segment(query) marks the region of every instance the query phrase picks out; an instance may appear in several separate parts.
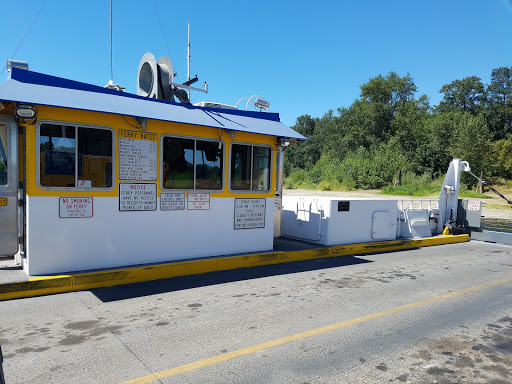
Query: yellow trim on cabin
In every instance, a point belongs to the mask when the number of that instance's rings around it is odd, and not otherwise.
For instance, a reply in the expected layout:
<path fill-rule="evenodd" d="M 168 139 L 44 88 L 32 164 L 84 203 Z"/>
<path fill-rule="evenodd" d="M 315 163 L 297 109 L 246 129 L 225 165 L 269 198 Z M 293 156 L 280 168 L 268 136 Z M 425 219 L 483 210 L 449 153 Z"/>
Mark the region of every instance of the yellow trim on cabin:
<path fill-rule="evenodd" d="M 274 190 L 276 174 L 276 154 L 277 137 L 236 131 L 234 141 L 230 137 L 223 129 L 154 120 L 148 120 L 146 132 L 157 134 L 158 168 L 158 180 L 154 181 L 136 180 L 119 180 L 118 148 L 120 131 L 139 131 L 131 125 L 139 125 L 134 117 L 112 114 L 36 105 L 38 116 L 38 123 L 45 120 L 80 125 L 111 127 L 115 134 L 115 162 L 116 168 L 115 172 L 116 180 L 115 188 L 109 191 L 87 190 L 40 189 L 37 185 L 37 169 L 39 165 L 37 157 L 37 134 L 36 125 L 26 125 L 27 155 L 27 182 L 26 191 L 28 196 L 63 196 L 118 197 L 119 191 L 118 184 L 127 182 L 148 183 L 156 183 L 158 196 L 163 192 L 169 192 L 161 189 L 161 134 L 171 134 L 219 140 L 219 135 L 225 146 L 224 171 L 224 189 L 219 192 L 208 192 L 212 198 L 221 197 L 239 198 L 246 197 L 274 197 Z M 269 145 L 272 149 L 272 172 L 270 188 L 269 192 L 243 192 L 237 193 L 229 191 L 229 151 L 231 142 L 238 142 L 259 145 Z M 203 190 L 186 190 L 185 193 L 203 193 Z"/>

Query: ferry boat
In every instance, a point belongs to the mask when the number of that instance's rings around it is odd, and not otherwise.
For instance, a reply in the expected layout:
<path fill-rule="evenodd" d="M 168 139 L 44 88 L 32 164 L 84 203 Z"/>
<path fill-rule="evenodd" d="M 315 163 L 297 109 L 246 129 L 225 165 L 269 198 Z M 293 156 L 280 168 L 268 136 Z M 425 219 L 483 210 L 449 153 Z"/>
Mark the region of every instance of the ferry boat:
<path fill-rule="evenodd" d="M 275 203 L 280 204 L 282 181 L 283 149 L 293 140 L 305 140 L 303 136 L 281 123 L 277 113 L 244 110 L 208 103 L 199 106 L 168 100 L 138 95 L 29 71 L 22 65 L 13 65 L 8 78 L 0 87 L 0 255 L 13 255 L 29 276 L 75 271 L 82 271 L 220 255 L 271 250 L 279 222 L 274 223 Z M 141 65 L 141 73 L 155 75 L 155 81 L 171 81 L 160 75 L 158 63 L 149 62 L 148 66 Z M 139 86 L 147 86 L 140 75 Z"/>
<path fill-rule="evenodd" d="M 165 58 L 156 61 L 152 55 L 145 55 L 139 66 L 137 95 L 127 93 L 113 84 L 102 87 L 30 71 L 25 63 L 11 62 L 10 76 L 0 87 L 0 255 L 9 256 L 30 276 L 110 269 L 219 256 L 273 251 L 275 237 L 282 236 L 324 246 L 378 242 L 385 251 L 388 241 L 429 237 L 448 232 L 458 218 L 460 173 L 470 165 L 456 158 L 450 165 L 438 200 L 411 201 L 294 197 L 283 200 L 282 192 L 284 149 L 293 142 L 307 139 L 281 122 L 277 113 L 241 110 L 233 106 L 207 102 L 190 105 L 186 92 L 192 81 L 179 85 L 172 82 L 172 64 Z M 466 208 L 480 225 L 481 203 L 472 201 Z M 266 100 L 258 100 L 258 106 L 268 108 Z M 369 245 L 369 251 L 379 249 Z"/>

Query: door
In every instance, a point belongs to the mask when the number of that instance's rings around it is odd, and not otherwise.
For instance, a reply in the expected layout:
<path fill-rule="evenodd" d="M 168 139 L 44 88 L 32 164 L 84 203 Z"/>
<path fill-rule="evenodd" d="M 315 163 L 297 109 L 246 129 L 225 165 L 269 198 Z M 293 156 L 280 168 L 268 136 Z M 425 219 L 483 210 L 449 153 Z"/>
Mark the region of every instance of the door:
<path fill-rule="evenodd" d="M 9 117 L 0 116 L 0 255 L 3 256 L 16 254 L 18 250 L 18 177 L 17 134 L 17 127 L 13 119 Z"/>

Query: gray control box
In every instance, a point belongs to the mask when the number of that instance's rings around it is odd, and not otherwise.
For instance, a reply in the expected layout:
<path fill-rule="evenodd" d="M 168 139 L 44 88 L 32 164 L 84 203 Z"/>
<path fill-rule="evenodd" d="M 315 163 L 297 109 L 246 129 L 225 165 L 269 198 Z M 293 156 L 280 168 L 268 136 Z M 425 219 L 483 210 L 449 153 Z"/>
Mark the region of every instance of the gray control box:
<path fill-rule="evenodd" d="M 458 199 L 457 220 L 457 224 L 465 228 L 480 228 L 481 222 L 481 216 L 482 204 L 479 200 L 463 199 Z"/>

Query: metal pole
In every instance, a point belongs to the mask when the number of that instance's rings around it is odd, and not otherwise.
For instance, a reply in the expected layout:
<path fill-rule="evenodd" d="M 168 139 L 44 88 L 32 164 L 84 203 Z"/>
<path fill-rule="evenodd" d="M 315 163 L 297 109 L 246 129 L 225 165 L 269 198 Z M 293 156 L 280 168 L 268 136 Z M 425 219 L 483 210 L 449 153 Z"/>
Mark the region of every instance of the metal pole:
<path fill-rule="evenodd" d="M 187 81 L 190 80 L 190 57 L 191 59 L 190 52 L 190 23 L 188 23 L 188 38 L 187 57 Z M 188 89 L 188 97 L 190 101 L 190 89 Z"/>
<path fill-rule="evenodd" d="M 110 59 L 111 79 L 113 82 L 113 73 L 112 60 L 113 62 L 112 56 L 113 58 L 112 51 L 112 0 L 110 0 L 110 57 L 111 55 Z"/>

